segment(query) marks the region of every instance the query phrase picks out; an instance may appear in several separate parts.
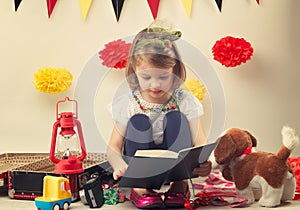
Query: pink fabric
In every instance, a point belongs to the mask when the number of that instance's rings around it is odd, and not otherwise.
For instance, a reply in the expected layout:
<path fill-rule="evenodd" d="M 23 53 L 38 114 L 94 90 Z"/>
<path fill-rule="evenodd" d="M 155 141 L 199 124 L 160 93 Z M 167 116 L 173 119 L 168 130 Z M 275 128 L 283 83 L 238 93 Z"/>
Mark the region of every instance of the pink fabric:
<path fill-rule="evenodd" d="M 237 195 L 236 188 L 234 182 L 228 181 L 223 178 L 221 173 L 219 172 L 212 172 L 208 177 L 203 183 L 196 183 L 193 185 L 195 189 L 201 190 L 196 194 L 196 197 L 200 199 L 201 206 L 202 205 L 208 205 L 221 206 L 228 205 L 232 207 L 236 207 L 241 206 L 247 203 L 247 198 L 244 198 Z"/>

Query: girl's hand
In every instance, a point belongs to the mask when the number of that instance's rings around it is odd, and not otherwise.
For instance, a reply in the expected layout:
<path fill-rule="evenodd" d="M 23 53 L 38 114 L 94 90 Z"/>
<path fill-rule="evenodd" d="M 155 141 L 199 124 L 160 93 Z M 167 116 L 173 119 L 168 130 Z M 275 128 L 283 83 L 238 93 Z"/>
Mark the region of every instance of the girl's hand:
<path fill-rule="evenodd" d="M 194 169 L 192 173 L 199 176 L 203 177 L 207 176 L 211 173 L 212 165 L 211 160 L 210 162 L 209 160 L 199 165 L 198 167 L 194 168 Z"/>
<path fill-rule="evenodd" d="M 123 177 L 123 175 L 125 172 L 127 168 L 124 167 L 118 170 L 116 170 L 113 172 L 113 176 L 114 180 L 118 180 L 122 175 Z"/>

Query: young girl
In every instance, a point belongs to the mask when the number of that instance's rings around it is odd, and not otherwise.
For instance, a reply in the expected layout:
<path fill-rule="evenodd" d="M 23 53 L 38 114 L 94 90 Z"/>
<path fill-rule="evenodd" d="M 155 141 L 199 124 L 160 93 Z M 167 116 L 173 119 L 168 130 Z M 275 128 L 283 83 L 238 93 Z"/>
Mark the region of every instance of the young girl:
<path fill-rule="evenodd" d="M 138 33 L 133 41 L 127 63 L 126 72 L 126 77 L 132 92 L 113 103 L 113 116 L 115 124 L 107 150 L 107 154 L 108 160 L 114 170 L 114 179 L 118 179 L 126 170 L 128 162 L 137 149 L 162 149 L 178 151 L 184 148 L 206 144 L 207 142 L 203 129 L 200 122 L 200 117 L 203 113 L 202 105 L 190 92 L 180 89 L 180 85 L 184 82 L 186 75 L 186 70 L 174 41 L 181 37 L 181 32 L 168 32 L 163 28 L 155 27 L 145 29 Z M 161 195 L 153 190 L 136 188 L 131 189 L 130 199 L 139 208 L 158 208 L 164 205 L 168 207 L 182 207 L 185 201 L 190 198 L 190 193 L 187 180 L 183 180 L 170 183 L 170 187 L 168 191 L 164 193 L 164 202 Z M 211 162 L 207 161 L 192 171 L 199 176 L 207 176 L 211 170 Z"/>

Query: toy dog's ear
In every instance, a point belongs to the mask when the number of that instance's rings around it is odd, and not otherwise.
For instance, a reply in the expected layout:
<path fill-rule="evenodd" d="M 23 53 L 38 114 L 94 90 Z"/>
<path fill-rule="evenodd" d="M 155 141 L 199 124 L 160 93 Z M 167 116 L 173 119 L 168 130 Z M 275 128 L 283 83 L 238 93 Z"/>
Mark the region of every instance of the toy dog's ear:
<path fill-rule="evenodd" d="M 256 147 L 257 145 L 257 139 L 249 132 L 245 130 L 244 131 L 250 136 L 252 143 L 252 147 Z"/>
<path fill-rule="evenodd" d="M 223 177 L 227 180 L 229 181 L 233 181 L 233 180 L 230 167 L 227 165 L 226 164 L 224 168 L 223 166 L 222 173 Z"/>
<path fill-rule="evenodd" d="M 230 134 L 226 134 L 221 137 L 217 139 L 217 145 L 214 151 L 214 154 L 216 162 L 221 165 L 230 161 L 236 151 L 236 145 L 233 140 Z"/>

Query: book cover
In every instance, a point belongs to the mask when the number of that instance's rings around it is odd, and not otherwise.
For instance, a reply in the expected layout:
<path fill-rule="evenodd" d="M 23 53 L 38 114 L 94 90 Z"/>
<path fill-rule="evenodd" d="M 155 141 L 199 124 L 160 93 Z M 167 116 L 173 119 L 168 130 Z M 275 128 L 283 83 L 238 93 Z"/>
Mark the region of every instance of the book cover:
<path fill-rule="evenodd" d="M 197 177 L 192 174 L 193 169 L 203 162 L 207 161 L 209 157 L 216 145 L 216 142 L 208 144 L 189 148 L 181 150 L 177 153 L 172 151 L 164 150 L 138 150 L 135 155 L 130 161 L 127 169 L 125 173 L 121 178 L 119 182 L 119 187 L 143 188 L 156 189 L 160 189 L 162 185 L 172 181 L 187 179 Z"/>

